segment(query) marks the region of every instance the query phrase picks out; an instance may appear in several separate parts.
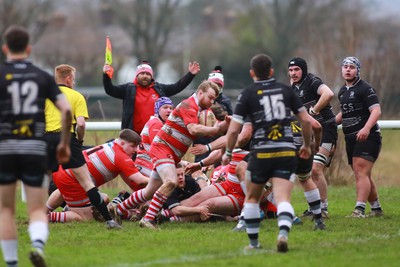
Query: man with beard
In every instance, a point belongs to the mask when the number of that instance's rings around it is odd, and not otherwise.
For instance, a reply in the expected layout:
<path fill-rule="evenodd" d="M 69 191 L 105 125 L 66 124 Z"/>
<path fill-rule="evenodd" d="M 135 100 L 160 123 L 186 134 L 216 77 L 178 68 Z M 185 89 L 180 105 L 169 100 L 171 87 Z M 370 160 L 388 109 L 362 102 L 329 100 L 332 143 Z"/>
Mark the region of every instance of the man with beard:
<path fill-rule="evenodd" d="M 206 126 L 199 123 L 199 114 L 202 110 L 210 108 L 219 94 L 218 86 L 214 82 L 204 81 L 199 86 L 196 92 L 190 97 L 181 102 L 173 111 L 168 118 L 166 122 L 151 143 L 150 152 L 154 168 L 151 174 L 149 183 L 145 188 L 134 193 L 127 200 L 110 210 L 116 217 L 124 213 L 129 209 L 141 204 L 148 200 L 152 199 L 146 214 L 139 223 L 141 227 L 156 229 L 155 222 L 156 217 L 161 208 L 178 184 L 178 180 L 176 166 L 192 144 L 195 138 L 199 136 L 207 136 L 220 134 L 224 134 L 230 119 L 227 117 L 225 121 L 213 126 Z"/>
<path fill-rule="evenodd" d="M 196 62 L 189 62 L 189 72 L 174 84 L 163 84 L 155 82 L 152 67 L 148 62 L 143 62 L 137 67 L 133 83 L 128 83 L 116 86 L 112 84 L 111 78 L 105 73 L 113 68 L 109 65 L 104 65 L 103 70 L 103 85 L 107 94 L 113 97 L 124 100 L 122 107 L 123 111 L 121 125 L 121 129 L 129 128 L 140 134 L 143 128 L 146 123 L 154 113 L 154 109 L 153 109 L 155 102 L 158 98 L 163 96 L 170 97 L 182 91 L 191 83 L 195 76 L 200 70 L 200 65 Z"/>

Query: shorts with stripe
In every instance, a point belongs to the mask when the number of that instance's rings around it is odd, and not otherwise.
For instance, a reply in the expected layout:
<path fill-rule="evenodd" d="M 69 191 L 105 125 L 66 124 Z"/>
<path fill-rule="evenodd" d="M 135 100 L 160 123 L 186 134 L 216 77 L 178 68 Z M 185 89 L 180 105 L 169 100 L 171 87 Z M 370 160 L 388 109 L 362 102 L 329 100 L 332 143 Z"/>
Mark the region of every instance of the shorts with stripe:
<path fill-rule="evenodd" d="M 301 157 L 297 156 L 297 163 L 296 174 L 306 174 L 311 172 L 313 164 L 313 157 L 311 156 L 307 159 L 299 158 Z"/>
<path fill-rule="evenodd" d="M 47 156 L 31 155 L 20 155 L 16 154 L 12 155 L 0 155 L 0 184 L 4 185 L 14 183 L 18 180 L 20 180 L 25 184 L 34 187 L 47 187 L 49 182 L 47 174 Z"/>
<path fill-rule="evenodd" d="M 150 177 L 151 172 L 153 169 L 153 164 L 149 161 L 139 156 L 137 156 L 134 162 L 136 167 L 137 167 L 140 172 L 141 173 L 146 176 L 149 177 Z"/>
<path fill-rule="evenodd" d="M 164 164 L 170 164 L 175 165 L 182 160 L 176 156 L 173 151 L 169 146 L 159 143 L 153 143 L 150 148 L 149 154 L 150 154 L 154 168 L 157 168 Z"/>
<path fill-rule="evenodd" d="M 59 171 L 53 173 L 53 180 L 55 184 L 60 191 L 66 203 L 71 207 L 86 207 L 91 205 L 89 198 L 84 190 L 76 178 L 68 174 L 67 171 L 63 170 L 60 167 Z"/>
<path fill-rule="evenodd" d="M 240 185 L 232 182 L 228 180 L 223 181 L 225 182 L 217 183 L 213 184 L 212 186 L 216 187 L 219 192 L 221 195 L 229 197 L 235 209 L 235 213 L 239 214 L 243 206 L 245 198 L 245 195 Z"/>
<path fill-rule="evenodd" d="M 250 173 L 250 178 L 252 183 L 258 184 L 262 184 L 266 183 L 269 179 L 275 177 L 290 180 L 294 180 L 294 174 L 296 170 L 297 166 L 297 158 L 295 150 L 290 150 L 277 151 L 263 150 L 252 150 L 249 154 L 249 159 L 248 170 Z"/>

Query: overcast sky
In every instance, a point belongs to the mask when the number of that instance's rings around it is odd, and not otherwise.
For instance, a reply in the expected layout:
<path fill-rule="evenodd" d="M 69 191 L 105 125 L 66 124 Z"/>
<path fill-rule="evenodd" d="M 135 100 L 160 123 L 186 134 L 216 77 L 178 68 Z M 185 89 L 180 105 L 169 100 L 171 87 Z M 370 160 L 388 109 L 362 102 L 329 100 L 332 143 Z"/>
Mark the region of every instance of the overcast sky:
<path fill-rule="evenodd" d="M 363 0 L 367 6 L 369 6 L 370 11 L 372 16 L 393 16 L 397 17 L 400 12 L 400 0 Z"/>

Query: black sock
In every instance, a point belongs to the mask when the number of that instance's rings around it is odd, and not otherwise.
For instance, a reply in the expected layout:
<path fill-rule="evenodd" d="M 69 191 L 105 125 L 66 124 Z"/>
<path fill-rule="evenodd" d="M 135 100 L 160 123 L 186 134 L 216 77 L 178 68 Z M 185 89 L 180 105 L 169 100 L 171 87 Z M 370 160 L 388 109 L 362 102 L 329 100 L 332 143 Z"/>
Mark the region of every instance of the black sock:
<path fill-rule="evenodd" d="M 16 267 L 18 266 L 18 261 L 6 261 L 7 266 L 11 267 L 15 266 Z"/>
<path fill-rule="evenodd" d="M 111 216 L 107 208 L 106 204 L 100 194 L 97 187 L 94 187 L 87 191 L 87 194 L 89 198 L 92 205 L 95 206 L 106 221 L 112 220 Z"/>

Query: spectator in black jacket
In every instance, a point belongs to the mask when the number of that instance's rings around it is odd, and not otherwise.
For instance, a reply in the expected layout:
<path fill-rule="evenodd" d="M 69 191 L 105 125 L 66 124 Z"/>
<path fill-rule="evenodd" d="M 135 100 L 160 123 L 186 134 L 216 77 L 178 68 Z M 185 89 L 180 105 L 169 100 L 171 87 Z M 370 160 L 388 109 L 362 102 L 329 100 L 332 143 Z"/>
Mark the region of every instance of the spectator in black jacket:
<path fill-rule="evenodd" d="M 115 86 L 109 77 L 106 72 L 112 68 L 110 65 L 104 65 L 103 70 L 103 82 L 104 88 L 107 94 L 113 97 L 124 100 L 122 106 L 123 112 L 122 116 L 121 129 L 128 128 L 133 130 L 137 133 L 140 134 L 145 124 L 154 113 L 154 102 L 160 97 L 165 96 L 170 97 L 184 90 L 191 82 L 200 69 L 199 63 L 195 62 L 189 62 L 189 72 L 174 84 L 163 84 L 155 82 L 152 68 L 148 62 L 143 62 L 136 68 L 135 78 L 133 82 Z"/>

